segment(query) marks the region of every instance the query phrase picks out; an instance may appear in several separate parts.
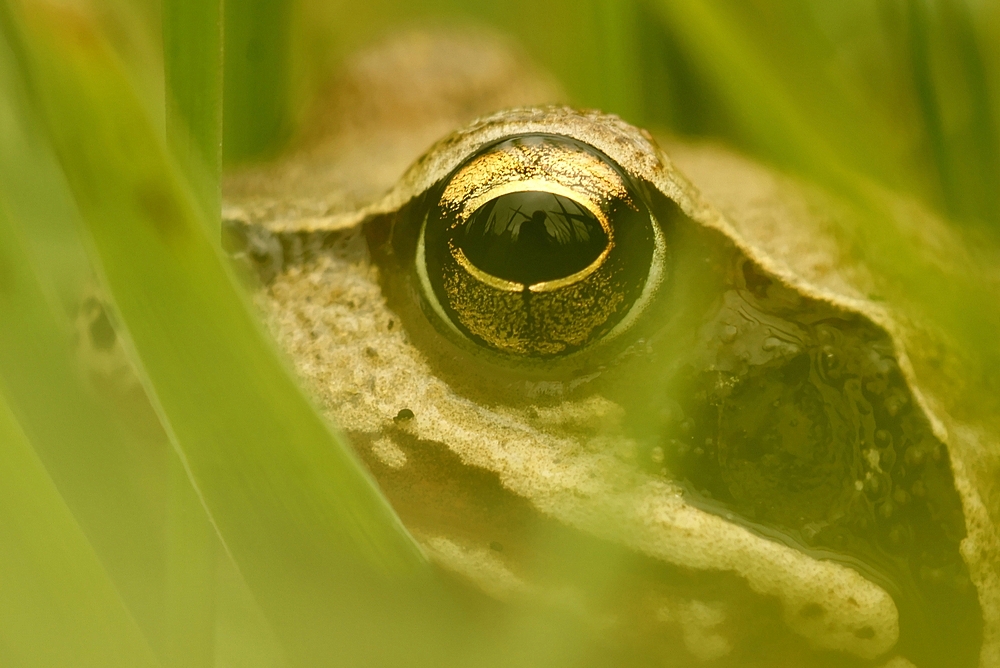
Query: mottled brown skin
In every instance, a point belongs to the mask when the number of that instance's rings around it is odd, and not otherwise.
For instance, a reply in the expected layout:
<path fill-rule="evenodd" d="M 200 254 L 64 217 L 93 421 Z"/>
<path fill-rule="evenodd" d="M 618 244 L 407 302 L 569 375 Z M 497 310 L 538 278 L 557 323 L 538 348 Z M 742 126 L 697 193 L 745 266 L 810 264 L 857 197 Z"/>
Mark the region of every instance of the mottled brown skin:
<path fill-rule="evenodd" d="M 398 39 L 361 55 L 348 66 L 317 126 L 296 151 L 276 163 L 234 174 L 226 183 L 226 217 L 239 234 L 238 251 L 265 279 L 257 300 L 276 338 L 319 403 L 345 432 L 408 527 L 436 561 L 502 602 L 533 601 L 570 614 L 608 643 L 655 665 L 895 666 L 922 665 L 905 636 L 891 595 L 841 560 L 816 559 L 793 542 L 723 511 L 701 508 L 679 484 L 649 467 L 649 455 L 629 428 L 629 408 L 602 384 L 609 373 L 570 379 L 559 365 L 508 370 L 476 363 L 474 345 L 449 340 L 427 321 L 398 272 L 407 259 L 393 256 L 391 240 L 416 198 L 485 142 L 512 134 L 547 131 L 592 144 L 676 205 L 686 226 L 798 298 L 859 318 L 889 343 L 913 405 L 946 452 L 966 527 L 961 550 L 982 616 L 980 667 L 1000 665 L 1000 505 L 997 427 L 985 420 L 954 419 L 954 366 L 927 363 L 928 349 L 939 349 L 933 327 L 913 326 L 923 315 L 850 251 L 850 206 L 718 147 L 666 143 L 670 159 L 646 134 L 610 116 L 555 107 L 528 108 L 465 124 L 496 109 L 558 101 L 555 89 L 493 38 L 414 36 Z M 942 223 L 908 203 L 880 194 L 898 213 L 898 225 L 935 244 L 944 273 L 962 265 L 962 249 Z M 612 357 L 625 368 L 635 349 Z M 433 140 L 466 126 L 430 149 Z"/>

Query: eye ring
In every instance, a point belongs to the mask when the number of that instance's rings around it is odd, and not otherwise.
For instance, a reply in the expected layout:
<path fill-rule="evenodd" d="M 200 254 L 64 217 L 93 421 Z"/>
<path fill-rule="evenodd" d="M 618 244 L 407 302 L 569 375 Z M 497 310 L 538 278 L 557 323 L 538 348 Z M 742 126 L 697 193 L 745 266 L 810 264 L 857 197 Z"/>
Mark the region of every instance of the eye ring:
<path fill-rule="evenodd" d="M 643 189 L 611 159 L 587 144 L 561 135 L 525 134 L 496 140 L 468 158 L 430 192 L 420 224 L 414 265 L 424 302 L 431 313 L 449 332 L 496 353 L 521 358 L 558 358 L 615 338 L 632 326 L 662 284 L 668 251 L 664 234 L 645 200 Z"/>

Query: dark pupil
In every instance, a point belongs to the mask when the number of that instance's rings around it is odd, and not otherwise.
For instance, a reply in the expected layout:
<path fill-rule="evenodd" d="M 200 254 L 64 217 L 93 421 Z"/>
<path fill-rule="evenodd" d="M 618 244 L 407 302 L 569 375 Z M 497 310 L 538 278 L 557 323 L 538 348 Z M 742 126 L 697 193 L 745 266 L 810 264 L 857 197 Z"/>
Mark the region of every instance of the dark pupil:
<path fill-rule="evenodd" d="M 506 194 L 492 200 L 473 213 L 465 224 L 454 233 L 453 239 L 471 263 L 484 272 L 499 278 L 527 285 L 566 277 L 589 266 L 607 246 L 609 239 L 596 217 L 587 209 L 571 199 L 552 193 L 533 191 Z"/>

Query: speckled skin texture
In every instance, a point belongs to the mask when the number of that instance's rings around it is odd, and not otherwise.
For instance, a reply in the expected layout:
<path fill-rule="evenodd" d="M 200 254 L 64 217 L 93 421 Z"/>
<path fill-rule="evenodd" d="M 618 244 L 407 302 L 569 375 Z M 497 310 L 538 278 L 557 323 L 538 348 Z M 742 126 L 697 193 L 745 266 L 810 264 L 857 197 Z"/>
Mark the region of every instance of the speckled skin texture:
<path fill-rule="evenodd" d="M 956 417 L 954 388 L 962 368 L 926 361 L 939 336 L 902 294 L 850 252 L 850 206 L 719 147 L 665 142 L 666 153 L 648 135 L 612 116 L 560 107 L 528 107 L 471 120 L 498 108 L 557 101 L 559 93 L 498 40 L 409 36 L 357 57 L 330 97 L 339 101 L 297 151 L 275 163 L 235 174 L 226 182 L 226 219 L 262 228 L 267 253 L 280 255 L 255 298 L 272 332 L 316 400 L 352 442 L 411 531 L 434 559 L 501 600 L 528 598 L 571 611 L 608 636 L 680 665 L 909 666 L 893 651 L 900 634 L 898 609 L 888 591 L 838 560 L 823 560 L 689 502 L 678 484 L 639 466 L 639 444 L 623 425 L 626 410 L 610 397 L 567 382 L 536 381 L 517 401 L 471 388 L 445 372 L 435 356 L 447 349 L 386 299 L 384 270 L 373 262 L 362 226 L 392 216 L 484 144 L 512 134 L 542 132 L 566 135 L 592 145 L 674 202 L 692 223 L 714 231 L 768 274 L 799 294 L 861 317 L 888 336 L 914 401 L 947 451 L 967 526 L 961 550 L 984 617 L 980 667 L 1000 666 L 1000 502 L 997 424 Z M 942 223 L 909 203 L 875 192 L 913 236 L 931 244 L 944 272 L 961 271 L 962 249 Z M 568 553 L 616 564 L 594 575 Z M 384 81 L 437 81 L 398 90 Z M 464 125 L 431 147 L 433 139 Z"/>

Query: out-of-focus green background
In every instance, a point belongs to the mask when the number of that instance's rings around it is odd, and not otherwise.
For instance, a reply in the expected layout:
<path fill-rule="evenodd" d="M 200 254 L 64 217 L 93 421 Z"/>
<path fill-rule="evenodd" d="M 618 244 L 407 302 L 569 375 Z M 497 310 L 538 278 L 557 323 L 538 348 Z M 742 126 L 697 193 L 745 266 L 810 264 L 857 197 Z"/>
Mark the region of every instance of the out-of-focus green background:
<path fill-rule="evenodd" d="M 296 132 L 311 99 L 347 54 L 398 27 L 485 24 L 508 34 L 562 83 L 574 103 L 620 114 L 627 120 L 684 136 L 713 138 L 849 196 L 860 178 L 906 193 L 948 219 L 989 253 L 1000 226 L 1000 4 L 983 0 L 875 0 L 871 2 L 675 0 L 518 0 L 506 3 L 280 0 L 146 2 L 3 0 L 0 16 L 0 665 L 34 666 L 523 665 L 574 665 L 580 632 L 527 609 L 502 625 L 467 614 L 467 604 L 437 579 L 368 479 L 295 385 L 256 322 L 217 247 L 220 168 L 274 156 Z M 81 356 L 81 339 L 104 343 L 98 381 Z M 987 335 L 957 316 L 951 325 L 974 346 L 990 346 Z M 129 382 L 128 364 L 137 368 L 142 385 Z"/>
<path fill-rule="evenodd" d="M 418 3 L 377 0 L 360 4 L 304 1 L 297 6 L 262 3 L 260 15 L 230 5 L 226 15 L 226 155 L 236 159 L 251 155 L 292 127 L 295 110 L 285 105 L 321 80 L 345 54 L 400 26 L 487 24 L 513 36 L 537 62 L 555 74 L 577 104 L 617 113 L 627 120 L 688 135 L 719 137 L 782 166 L 824 176 L 839 168 L 858 171 L 929 202 L 955 219 L 996 223 L 1000 218 L 1000 161 L 997 90 L 1000 80 L 997 32 L 1000 12 L 995 3 L 970 0 L 878 0 L 861 3 L 835 3 L 824 0 L 724 2 L 625 1 L 465 3 L 441 0 Z M 291 65 L 282 71 L 269 57 L 289 50 Z"/>

